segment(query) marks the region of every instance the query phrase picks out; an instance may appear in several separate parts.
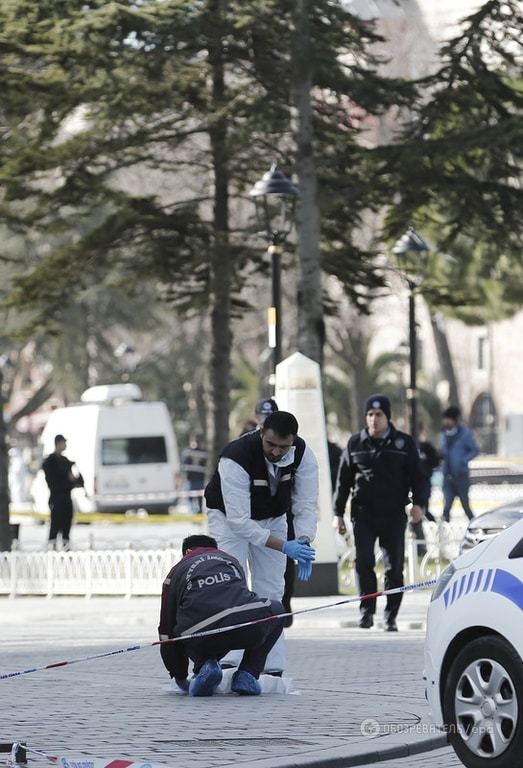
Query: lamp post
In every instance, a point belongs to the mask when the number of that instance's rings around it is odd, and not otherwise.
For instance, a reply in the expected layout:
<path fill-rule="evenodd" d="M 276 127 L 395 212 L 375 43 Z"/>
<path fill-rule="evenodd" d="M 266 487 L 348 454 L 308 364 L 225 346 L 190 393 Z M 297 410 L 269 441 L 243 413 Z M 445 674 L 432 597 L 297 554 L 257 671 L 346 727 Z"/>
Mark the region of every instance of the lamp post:
<path fill-rule="evenodd" d="M 268 253 L 271 258 L 272 296 L 272 303 L 268 310 L 268 321 L 269 347 L 273 349 L 273 371 L 281 360 L 282 339 L 281 328 L 281 264 L 282 246 L 291 230 L 293 223 L 293 215 L 297 197 L 299 193 L 297 188 L 274 163 L 268 172 L 254 185 L 249 194 L 253 199 L 255 203 L 258 222 L 264 229 L 268 245 Z"/>
<path fill-rule="evenodd" d="M 11 549 L 12 539 L 12 530 L 10 522 L 9 495 L 9 469 L 8 446 L 7 441 L 8 437 L 4 411 L 4 367 L 8 365 L 13 365 L 8 355 L 1 355 L 0 358 L 0 551 L 5 551 Z"/>
<path fill-rule="evenodd" d="M 410 433 L 417 444 L 418 428 L 417 403 L 418 399 L 417 386 L 417 354 L 415 293 L 420 284 L 422 279 L 419 273 L 419 255 L 430 250 L 422 236 L 411 227 L 395 244 L 392 250 L 395 255 L 399 257 L 398 262 L 405 256 L 405 261 L 402 267 L 402 275 L 406 281 L 409 288 L 409 359 L 410 379 L 407 391 L 407 400 L 409 405 L 410 419 Z M 418 264 L 413 264 L 408 258 L 408 254 L 414 254 L 418 260 Z"/>

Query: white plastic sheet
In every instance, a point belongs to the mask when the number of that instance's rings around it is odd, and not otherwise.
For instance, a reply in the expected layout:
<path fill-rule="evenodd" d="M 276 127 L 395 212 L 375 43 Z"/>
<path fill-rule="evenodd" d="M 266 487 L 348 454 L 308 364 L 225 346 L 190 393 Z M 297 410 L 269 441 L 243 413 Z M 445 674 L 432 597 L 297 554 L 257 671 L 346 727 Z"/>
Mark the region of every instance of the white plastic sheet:
<path fill-rule="evenodd" d="M 292 678 L 286 677 L 278 677 L 262 674 L 259 679 L 262 691 L 262 694 L 287 694 L 298 695 L 299 691 L 294 690 Z M 223 677 L 221 682 L 216 691 L 217 694 L 230 694 L 232 677 L 236 669 L 225 669 L 223 672 Z M 172 680 L 162 686 L 162 690 L 174 694 L 187 695 L 179 689 L 175 681 Z"/>

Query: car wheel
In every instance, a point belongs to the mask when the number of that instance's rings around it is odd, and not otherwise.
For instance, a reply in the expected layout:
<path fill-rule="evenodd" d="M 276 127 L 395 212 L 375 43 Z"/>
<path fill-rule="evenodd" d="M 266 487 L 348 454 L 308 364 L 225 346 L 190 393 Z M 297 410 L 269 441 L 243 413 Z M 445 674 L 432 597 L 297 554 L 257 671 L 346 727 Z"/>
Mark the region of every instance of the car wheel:
<path fill-rule="evenodd" d="M 523 753 L 523 662 L 513 646 L 501 637 L 492 635 L 471 641 L 459 653 L 452 664 L 444 688 L 443 710 L 445 722 L 449 731 L 449 741 L 466 768 L 513 768 L 519 764 Z"/>

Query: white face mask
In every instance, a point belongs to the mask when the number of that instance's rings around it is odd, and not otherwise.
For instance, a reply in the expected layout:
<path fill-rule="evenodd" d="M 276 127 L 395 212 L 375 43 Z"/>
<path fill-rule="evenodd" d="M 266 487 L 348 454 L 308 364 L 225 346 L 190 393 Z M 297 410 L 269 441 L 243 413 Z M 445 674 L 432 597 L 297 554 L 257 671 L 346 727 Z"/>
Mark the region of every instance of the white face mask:
<path fill-rule="evenodd" d="M 458 431 L 457 427 L 456 427 L 449 429 L 445 430 L 445 435 L 451 437 L 449 436 L 453 436 L 458 433 L 456 432 Z"/>

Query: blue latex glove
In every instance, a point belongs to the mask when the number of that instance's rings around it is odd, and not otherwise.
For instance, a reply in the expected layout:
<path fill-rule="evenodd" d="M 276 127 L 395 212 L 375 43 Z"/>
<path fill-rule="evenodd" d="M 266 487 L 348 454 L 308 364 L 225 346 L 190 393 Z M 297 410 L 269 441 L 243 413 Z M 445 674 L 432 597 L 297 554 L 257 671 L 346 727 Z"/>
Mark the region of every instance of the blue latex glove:
<path fill-rule="evenodd" d="M 298 579 L 301 581 L 308 581 L 312 573 L 313 564 L 310 560 L 309 562 L 300 562 L 298 566 Z"/>
<path fill-rule="evenodd" d="M 307 563 L 315 559 L 315 550 L 306 542 L 295 540 L 285 541 L 282 552 L 292 559 L 301 563 Z"/>
<path fill-rule="evenodd" d="M 186 678 L 182 679 L 175 679 L 175 681 L 177 685 L 182 691 L 187 692 L 189 691 L 189 680 Z"/>

